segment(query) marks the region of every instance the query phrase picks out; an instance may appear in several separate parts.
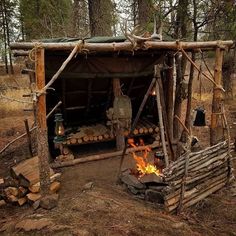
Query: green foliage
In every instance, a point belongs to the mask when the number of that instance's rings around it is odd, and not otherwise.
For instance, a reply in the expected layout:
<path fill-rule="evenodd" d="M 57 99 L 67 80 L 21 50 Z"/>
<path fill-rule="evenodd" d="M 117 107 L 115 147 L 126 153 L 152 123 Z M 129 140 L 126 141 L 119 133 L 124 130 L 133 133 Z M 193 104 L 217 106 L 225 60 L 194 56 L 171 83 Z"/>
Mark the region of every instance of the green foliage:
<path fill-rule="evenodd" d="M 20 0 L 20 10 L 25 31 L 24 32 L 27 39 L 34 39 L 51 37 L 67 36 L 68 32 L 68 28 L 70 20 L 70 15 L 72 8 L 72 2 L 67 0 Z"/>

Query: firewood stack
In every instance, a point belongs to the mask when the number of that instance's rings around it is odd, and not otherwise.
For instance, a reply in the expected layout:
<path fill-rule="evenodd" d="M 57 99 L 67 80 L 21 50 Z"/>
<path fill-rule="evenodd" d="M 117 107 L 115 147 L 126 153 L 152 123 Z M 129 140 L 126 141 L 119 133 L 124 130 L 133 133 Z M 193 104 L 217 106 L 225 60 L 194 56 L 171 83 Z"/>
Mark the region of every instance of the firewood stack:
<path fill-rule="evenodd" d="M 220 189 L 228 183 L 234 178 L 233 176 L 230 157 L 231 157 L 230 152 L 228 146 L 226 142 L 222 142 L 216 145 L 205 149 L 199 152 L 191 153 L 187 153 L 176 161 L 171 164 L 169 168 L 164 170 L 165 179 L 165 183 L 169 185 L 165 190 L 164 196 L 164 200 L 166 209 L 170 212 L 177 210 L 177 211 L 195 204 L 209 195 L 215 192 Z"/>
<path fill-rule="evenodd" d="M 84 126 L 79 128 L 78 132 L 70 134 L 67 139 L 65 143 L 65 144 L 70 145 L 77 145 L 90 143 L 108 141 L 115 139 L 115 134 L 109 128 L 104 125 L 100 124 L 95 124 L 97 125 L 89 126 Z M 158 140 L 160 140 L 160 134 L 159 127 L 153 124 L 149 121 L 145 119 L 141 119 L 138 123 L 136 127 L 133 132 L 134 137 L 135 136 L 148 135 L 156 135 Z M 124 130 L 124 136 L 127 137 L 129 133 L 129 130 Z"/>
<path fill-rule="evenodd" d="M 37 156 L 26 160 L 11 168 L 10 172 L 10 176 L 4 179 L 0 179 L 0 199 L 2 206 L 4 203 L 10 203 L 21 206 L 26 203 L 33 204 L 41 199 L 40 190 L 39 169 L 38 162 L 38 158 Z M 50 192 L 52 194 L 58 192 L 60 185 L 59 179 L 61 175 L 60 173 L 56 173 L 50 168 L 50 181 L 51 179 Z"/>

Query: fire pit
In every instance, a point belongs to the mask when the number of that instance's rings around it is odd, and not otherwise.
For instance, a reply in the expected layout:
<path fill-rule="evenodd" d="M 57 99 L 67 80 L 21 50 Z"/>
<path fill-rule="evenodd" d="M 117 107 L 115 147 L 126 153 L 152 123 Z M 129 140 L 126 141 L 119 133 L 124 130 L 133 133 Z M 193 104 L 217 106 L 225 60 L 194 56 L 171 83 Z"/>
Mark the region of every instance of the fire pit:
<path fill-rule="evenodd" d="M 140 199 L 144 199 L 148 201 L 153 202 L 160 204 L 164 204 L 164 196 L 162 191 L 167 185 L 163 180 L 164 175 L 162 174 L 163 166 L 163 155 L 160 153 L 156 153 L 152 161 L 149 161 L 148 157 L 151 151 L 151 149 L 147 146 L 138 156 L 134 151 L 132 154 L 133 157 L 136 162 L 136 168 L 128 169 L 122 172 L 121 180 L 125 185 L 130 192 Z M 133 139 L 129 139 L 128 142 L 131 147 L 137 147 Z M 142 139 L 139 139 L 139 146 L 144 146 L 144 143 Z"/>
<path fill-rule="evenodd" d="M 221 142 L 214 146 L 209 147 L 199 152 L 192 152 L 186 153 L 176 161 L 170 164 L 168 168 L 163 169 L 163 162 L 161 153 L 156 153 L 150 162 L 148 156 L 151 150 L 148 147 L 138 155 L 132 152 L 133 157 L 136 162 L 136 167 L 124 170 L 121 175 L 120 180 L 126 187 L 130 193 L 141 199 L 160 205 L 160 204 L 169 212 L 178 212 L 183 209 L 193 205 L 202 200 L 211 194 L 222 188 L 234 179 L 231 163 L 231 156 L 227 142 Z M 129 143 L 132 147 L 136 147 L 133 140 L 129 140 Z"/>

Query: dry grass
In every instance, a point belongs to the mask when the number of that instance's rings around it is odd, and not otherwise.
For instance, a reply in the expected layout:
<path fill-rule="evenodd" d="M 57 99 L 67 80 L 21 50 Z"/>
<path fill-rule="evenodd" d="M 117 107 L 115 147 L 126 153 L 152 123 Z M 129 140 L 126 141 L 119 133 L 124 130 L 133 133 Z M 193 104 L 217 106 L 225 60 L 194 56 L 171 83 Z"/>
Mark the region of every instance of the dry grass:
<path fill-rule="evenodd" d="M 31 105 L 26 103 L 21 103 L 4 98 L 3 97 L 3 96 L 9 98 L 26 101 L 30 101 L 29 100 L 28 98 L 23 98 L 24 93 L 25 94 L 29 94 L 30 90 L 29 89 L 29 79 L 27 75 L 15 74 L 17 75 L 4 75 L 0 76 L 0 118 L 3 118 L 8 116 L 21 115 L 23 114 L 23 109 L 26 109 L 31 108 Z"/>

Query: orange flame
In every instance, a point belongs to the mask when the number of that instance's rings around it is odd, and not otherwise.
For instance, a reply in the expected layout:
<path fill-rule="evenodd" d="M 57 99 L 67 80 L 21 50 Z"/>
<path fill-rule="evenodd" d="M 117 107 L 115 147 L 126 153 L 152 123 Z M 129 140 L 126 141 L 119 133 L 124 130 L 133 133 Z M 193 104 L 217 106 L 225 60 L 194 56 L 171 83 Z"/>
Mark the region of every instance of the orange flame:
<path fill-rule="evenodd" d="M 146 146 L 145 145 L 143 140 L 141 139 L 140 138 L 139 143 L 141 146 L 145 146 L 145 150 L 144 151 L 143 156 L 139 156 L 135 154 L 135 152 L 132 153 L 133 157 L 136 162 L 137 169 L 140 174 L 139 178 L 146 174 L 156 173 L 154 174 L 159 175 L 160 175 L 160 171 L 158 170 L 156 166 L 148 162 L 147 158 L 150 151 L 151 151 L 150 147 Z M 135 148 L 137 147 L 134 142 L 134 139 L 129 139 L 128 142 L 129 145 Z"/>

